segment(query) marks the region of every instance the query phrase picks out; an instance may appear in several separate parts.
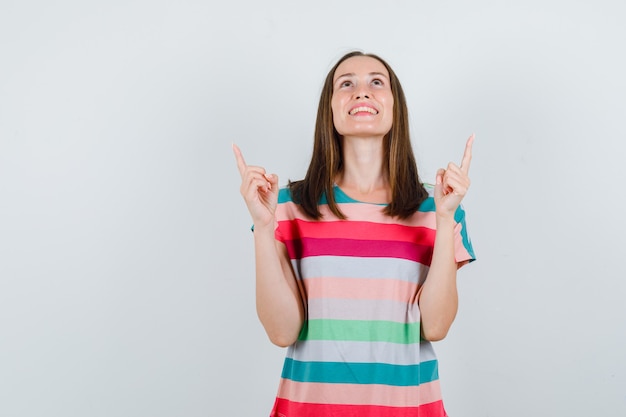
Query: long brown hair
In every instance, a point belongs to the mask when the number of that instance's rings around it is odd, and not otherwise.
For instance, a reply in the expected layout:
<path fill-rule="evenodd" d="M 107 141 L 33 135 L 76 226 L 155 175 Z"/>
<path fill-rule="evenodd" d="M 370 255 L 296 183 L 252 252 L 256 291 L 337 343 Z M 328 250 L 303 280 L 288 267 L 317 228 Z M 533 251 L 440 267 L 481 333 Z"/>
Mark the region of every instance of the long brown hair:
<path fill-rule="evenodd" d="M 319 209 L 320 198 L 325 195 L 329 209 L 340 219 L 346 218 L 339 208 L 334 197 L 333 187 L 336 176 L 343 168 L 343 158 L 339 134 L 334 127 L 331 103 L 333 92 L 333 80 L 336 69 L 343 61 L 356 56 L 364 56 L 373 58 L 381 62 L 389 73 L 392 93 L 394 99 L 392 127 L 384 139 L 384 168 L 389 176 L 392 197 L 390 203 L 384 209 L 385 214 L 403 219 L 412 215 L 426 198 L 428 194 L 419 178 L 417 167 L 410 140 L 407 103 L 401 85 L 396 75 L 388 64 L 375 54 L 368 54 L 358 51 L 353 51 L 343 56 L 328 73 L 323 86 L 319 103 L 314 135 L 314 144 L 311 161 L 304 179 L 297 181 L 290 181 L 288 185 L 294 201 L 300 205 L 305 214 L 314 219 L 320 219 L 322 215 Z"/>

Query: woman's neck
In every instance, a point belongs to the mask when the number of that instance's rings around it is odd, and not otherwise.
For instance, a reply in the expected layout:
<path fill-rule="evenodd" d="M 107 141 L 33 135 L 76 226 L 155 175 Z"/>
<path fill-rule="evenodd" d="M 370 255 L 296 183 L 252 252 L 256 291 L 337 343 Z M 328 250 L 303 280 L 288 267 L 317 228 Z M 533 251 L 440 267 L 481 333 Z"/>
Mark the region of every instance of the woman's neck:
<path fill-rule="evenodd" d="M 345 193 L 358 200 L 383 203 L 390 202 L 390 191 L 388 175 L 384 168 L 382 138 L 351 138 L 343 137 L 343 168 L 336 179 L 336 183 L 340 186 Z"/>

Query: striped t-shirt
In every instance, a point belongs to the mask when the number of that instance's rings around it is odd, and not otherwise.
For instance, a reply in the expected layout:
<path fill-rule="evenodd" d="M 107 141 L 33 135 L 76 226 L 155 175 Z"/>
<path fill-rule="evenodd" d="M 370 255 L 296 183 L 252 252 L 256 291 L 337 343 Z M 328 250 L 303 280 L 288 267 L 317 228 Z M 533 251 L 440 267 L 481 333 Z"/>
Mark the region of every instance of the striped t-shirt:
<path fill-rule="evenodd" d="M 306 318 L 298 340 L 288 348 L 272 417 L 446 417 L 440 389 L 437 360 L 430 342 L 420 339 L 420 314 L 417 302 L 418 290 L 426 278 L 432 256 L 436 224 L 432 188 L 428 188 L 430 196 L 413 216 L 403 221 L 383 214 L 383 205 L 355 201 L 335 185 L 335 199 L 347 219 L 341 221 L 329 210 L 325 200 L 321 201 L 322 220 L 310 220 L 292 200 L 288 189 L 281 189 L 276 214 L 276 238 L 286 245 L 295 274 L 303 293 L 306 312 Z M 466 230 L 463 208 L 456 211 L 455 256 L 457 262 L 476 259 Z"/>

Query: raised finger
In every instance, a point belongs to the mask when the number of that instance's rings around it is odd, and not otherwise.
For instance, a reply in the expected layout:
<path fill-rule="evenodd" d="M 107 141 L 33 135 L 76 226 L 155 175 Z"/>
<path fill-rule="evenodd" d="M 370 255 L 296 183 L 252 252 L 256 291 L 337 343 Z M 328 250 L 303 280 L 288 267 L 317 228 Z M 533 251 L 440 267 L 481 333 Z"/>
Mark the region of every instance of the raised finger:
<path fill-rule="evenodd" d="M 233 146 L 233 151 L 237 162 L 237 166 L 240 174 L 242 178 L 243 178 L 247 165 L 244 159 L 241 151 L 237 145 L 233 143 L 232 148 Z"/>
<path fill-rule="evenodd" d="M 474 140 L 475 136 L 473 133 L 468 139 L 466 143 L 465 149 L 461 163 L 460 167 L 463 172 L 467 174 L 468 173 L 471 160 L 472 156 L 472 147 Z"/>

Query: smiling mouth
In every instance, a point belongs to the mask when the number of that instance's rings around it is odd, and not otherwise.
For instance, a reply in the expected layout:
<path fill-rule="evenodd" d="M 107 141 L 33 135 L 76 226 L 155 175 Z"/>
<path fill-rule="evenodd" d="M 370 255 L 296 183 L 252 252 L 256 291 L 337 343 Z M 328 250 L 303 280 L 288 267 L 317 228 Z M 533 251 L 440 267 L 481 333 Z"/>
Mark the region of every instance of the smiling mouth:
<path fill-rule="evenodd" d="M 378 113 L 379 112 L 375 109 L 370 107 L 364 106 L 360 106 L 362 107 L 357 107 L 351 110 L 350 109 L 349 115 L 354 115 L 360 113 L 368 113 L 373 115 L 377 115 Z"/>

